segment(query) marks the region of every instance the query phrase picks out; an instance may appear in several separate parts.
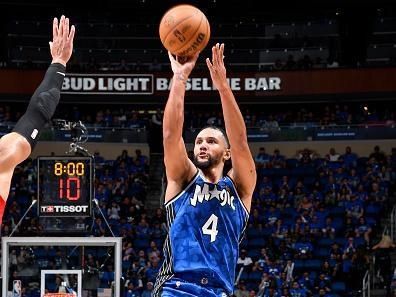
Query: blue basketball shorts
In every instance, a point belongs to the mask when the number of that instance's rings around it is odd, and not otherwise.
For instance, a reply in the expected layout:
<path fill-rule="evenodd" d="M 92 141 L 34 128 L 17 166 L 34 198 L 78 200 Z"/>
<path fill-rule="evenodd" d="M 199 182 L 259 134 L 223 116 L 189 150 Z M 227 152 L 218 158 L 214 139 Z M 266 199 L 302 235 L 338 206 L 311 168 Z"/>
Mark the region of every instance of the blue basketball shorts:
<path fill-rule="evenodd" d="M 229 296 L 224 289 L 220 288 L 216 288 L 209 286 L 205 285 L 201 285 L 178 278 L 174 277 L 167 281 L 163 284 L 160 296 L 163 297 L 227 297 Z"/>

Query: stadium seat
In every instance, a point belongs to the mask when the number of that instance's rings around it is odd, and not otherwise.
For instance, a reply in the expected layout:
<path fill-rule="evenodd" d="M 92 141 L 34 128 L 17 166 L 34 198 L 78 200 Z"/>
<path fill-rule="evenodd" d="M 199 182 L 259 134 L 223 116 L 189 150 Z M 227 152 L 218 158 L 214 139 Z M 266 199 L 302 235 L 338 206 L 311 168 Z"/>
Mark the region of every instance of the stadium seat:
<path fill-rule="evenodd" d="M 240 281 L 241 280 L 245 281 L 249 279 L 249 273 L 245 270 L 244 270 L 241 275 L 240 277 Z"/>
<path fill-rule="evenodd" d="M 131 261 L 130 260 L 126 261 L 127 260 L 123 261 L 122 262 L 122 269 L 124 270 L 128 270 L 131 264 Z"/>
<path fill-rule="evenodd" d="M 306 176 L 304 179 L 304 185 L 308 186 L 309 187 L 310 187 L 315 183 L 316 179 L 316 177 L 312 176 Z"/>
<path fill-rule="evenodd" d="M 254 259 L 255 259 L 259 258 L 261 253 L 261 249 L 259 248 L 255 249 L 255 248 L 250 249 L 250 248 L 246 251 L 248 252 L 248 256 L 249 256 Z"/>
<path fill-rule="evenodd" d="M 341 230 L 343 226 L 344 223 L 342 218 L 341 217 L 337 217 L 333 219 L 333 223 L 334 227 L 336 230 L 337 231 Z"/>
<path fill-rule="evenodd" d="M 114 272 L 105 271 L 102 276 L 101 279 L 102 280 L 105 282 L 109 283 L 114 280 Z"/>
<path fill-rule="evenodd" d="M 333 240 L 329 238 L 322 238 L 318 240 L 318 245 L 324 247 L 330 247 L 333 242 Z"/>
<path fill-rule="evenodd" d="M 286 159 L 286 164 L 287 168 L 291 169 L 297 167 L 298 163 L 298 160 L 294 158 L 289 158 L 291 159 Z"/>
<path fill-rule="evenodd" d="M 260 281 L 262 277 L 262 275 L 263 273 L 259 271 L 252 271 L 254 272 L 250 272 L 249 275 L 249 280 L 252 281 Z"/>
<path fill-rule="evenodd" d="M 251 227 L 253 228 L 248 228 L 246 232 L 248 238 L 255 238 L 260 236 L 260 230 L 257 228 Z"/>
<path fill-rule="evenodd" d="M 365 214 L 369 216 L 377 217 L 380 212 L 381 209 L 379 205 L 371 204 L 370 204 L 366 207 L 365 212 Z"/>
<path fill-rule="evenodd" d="M 361 246 L 365 246 L 366 244 L 365 239 L 362 237 L 358 237 L 354 239 L 354 241 L 357 247 Z"/>
<path fill-rule="evenodd" d="M 258 237 L 257 238 L 249 239 L 248 242 L 248 248 L 261 248 L 265 246 L 266 242 L 264 239 L 265 238 Z"/>
<path fill-rule="evenodd" d="M 342 247 L 346 244 L 347 240 L 347 238 L 343 237 L 338 237 L 334 239 L 335 244 L 336 243 L 341 247 Z"/>
<path fill-rule="evenodd" d="M 315 248 L 314 251 L 314 255 L 317 257 L 324 259 L 328 257 L 329 257 L 329 248 L 323 247 L 319 248 Z"/>
<path fill-rule="evenodd" d="M 290 171 L 288 169 L 284 168 L 274 168 L 273 171 L 273 176 L 278 177 L 286 176 L 290 174 Z"/>
<path fill-rule="evenodd" d="M 330 215 L 335 216 L 343 217 L 345 214 L 345 208 L 340 206 L 334 206 L 336 207 L 329 208 L 329 211 Z"/>
<path fill-rule="evenodd" d="M 366 223 L 371 227 L 375 226 L 377 223 L 376 219 L 373 217 L 366 217 Z"/>
<path fill-rule="evenodd" d="M 144 249 L 148 247 L 149 247 L 150 242 L 149 239 L 135 239 L 133 243 L 133 246 L 137 249 Z"/>
<path fill-rule="evenodd" d="M 304 262 L 305 261 L 296 259 L 295 261 L 294 259 L 294 266 L 295 264 L 294 269 L 295 269 L 299 271 L 302 271 L 304 268 L 305 267 Z"/>
<path fill-rule="evenodd" d="M 336 292 L 334 293 L 339 293 L 341 294 L 345 292 L 346 288 L 346 286 L 344 282 L 333 282 L 331 287 L 332 291 Z"/>
<path fill-rule="evenodd" d="M 274 172 L 274 170 L 269 168 L 262 168 L 260 171 L 261 176 L 272 176 Z"/>
<path fill-rule="evenodd" d="M 323 262 L 317 259 L 310 259 L 305 261 L 304 266 L 307 270 L 316 270 L 316 271 L 320 270 L 322 263 Z"/>
<path fill-rule="evenodd" d="M 357 160 L 357 166 L 360 167 L 366 167 L 367 162 L 369 158 L 367 157 L 359 157 Z"/>

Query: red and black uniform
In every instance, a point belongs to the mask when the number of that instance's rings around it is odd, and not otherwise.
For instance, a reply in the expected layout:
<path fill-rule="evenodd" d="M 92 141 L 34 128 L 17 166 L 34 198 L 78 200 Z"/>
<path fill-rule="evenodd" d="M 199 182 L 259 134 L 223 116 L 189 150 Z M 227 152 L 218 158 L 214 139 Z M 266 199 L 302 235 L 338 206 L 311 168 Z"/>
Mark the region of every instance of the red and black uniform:
<path fill-rule="evenodd" d="M 1 227 L 2 221 L 5 208 L 6 204 L 6 202 L 0 195 L 0 229 Z"/>

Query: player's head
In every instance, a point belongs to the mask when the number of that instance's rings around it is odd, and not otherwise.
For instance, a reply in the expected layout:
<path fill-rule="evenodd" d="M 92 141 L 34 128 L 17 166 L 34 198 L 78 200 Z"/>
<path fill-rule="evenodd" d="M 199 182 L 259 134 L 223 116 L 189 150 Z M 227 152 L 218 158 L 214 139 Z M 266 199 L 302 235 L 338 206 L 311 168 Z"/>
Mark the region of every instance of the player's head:
<path fill-rule="evenodd" d="M 200 130 L 195 140 L 194 147 L 194 162 L 197 167 L 201 169 L 206 169 L 210 168 L 214 166 L 223 166 L 226 161 L 230 160 L 231 157 L 230 152 L 230 145 L 225 131 L 220 128 L 212 126 L 208 126 Z"/>

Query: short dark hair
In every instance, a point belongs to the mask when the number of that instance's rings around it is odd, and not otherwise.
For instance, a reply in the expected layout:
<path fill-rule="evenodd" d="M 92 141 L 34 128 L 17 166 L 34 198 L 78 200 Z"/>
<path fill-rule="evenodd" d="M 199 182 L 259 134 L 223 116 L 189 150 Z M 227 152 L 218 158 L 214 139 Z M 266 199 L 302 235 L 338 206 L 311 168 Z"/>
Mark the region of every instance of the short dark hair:
<path fill-rule="evenodd" d="M 209 128 L 212 129 L 219 131 L 222 133 L 226 141 L 227 148 L 230 148 L 230 143 L 227 135 L 224 129 L 223 128 L 211 125 L 208 125 L 204 127 L 198 131 L 197 135 L 202 131 Z"/>

